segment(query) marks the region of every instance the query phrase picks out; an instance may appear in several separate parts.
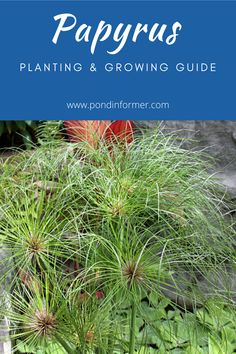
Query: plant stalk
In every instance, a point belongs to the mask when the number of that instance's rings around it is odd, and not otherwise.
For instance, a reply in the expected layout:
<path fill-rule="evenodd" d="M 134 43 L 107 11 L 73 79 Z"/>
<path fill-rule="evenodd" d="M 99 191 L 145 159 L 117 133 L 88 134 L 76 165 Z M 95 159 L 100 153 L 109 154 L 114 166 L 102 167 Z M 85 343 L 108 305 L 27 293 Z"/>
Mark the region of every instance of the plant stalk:
<path fill-rule="evenodd" d="M 68 354 L 83 354 L 80 351 L 76 350 L 76 351 L 72 349 L 66 341 L 59 335 L 57 335 L 56 338 L 57 340 L 65 350 Z"/>
<path fill-rule="evenodd" d="M 134 354 L 135 350 L 135 336 L 136 320 L 136 316 L 137 308 L 135 303 L 133 300 L 131 307 L 131 313 L 130 330 L 130 335 L 129 350 L 129 354 Z"/>

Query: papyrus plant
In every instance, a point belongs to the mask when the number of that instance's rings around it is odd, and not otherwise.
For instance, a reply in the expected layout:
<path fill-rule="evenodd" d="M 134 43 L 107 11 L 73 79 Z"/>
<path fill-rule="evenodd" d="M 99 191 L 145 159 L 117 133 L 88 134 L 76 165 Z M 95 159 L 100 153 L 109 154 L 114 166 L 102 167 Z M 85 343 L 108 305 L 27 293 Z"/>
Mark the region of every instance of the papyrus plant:
<path fill-rule="evenodd" d="M 11 307 L 6 307 L 6 314 L 10 320 L 12 337 L 15 342 L 20 338 L 29 346 L 44 348 L 45 354 L 49 344 L 57 345 L 57 353 L 133 353 L 141 351 L 148 343 L 145 336 L 138 337 L 138 318 L 142 317 L 142 303 L 148 299 L 151 292 L 157 309 L 160 300 L 172 291 L 172 299 L 180 299 L 182 307 L 204 305 L 206 298 L 197 286 L 199 276 L 205 278 L 222 270 L 222 265 L 229 266 L 236 262 L 233 244 L 234 228 L 223 219 L 227 208 L 216 180 L 208 174 L 209 160 L 203 153 L 184 150 L 174 136 L 165 136 L 160 132 L 137 136 L 131 143 L 124 141 L 120 144 L 113 138 L 108 145 L 102 141 L 95 148 L 85 142 L 70 143 L 60 140 L 43 141 L 42 146 L 29 153 L 23 152 L 3 164 L 0 178 L 2 187 L 0 192 L 1 212 L 0 238 L 11 267 L 1 276 L 1 281 L 11 274 L 11 283 L 8 290 L 11 298 Z M 234 296 L 230 287 L 223 289 L 214 288 L 213 296 L 225 302 Z"/>

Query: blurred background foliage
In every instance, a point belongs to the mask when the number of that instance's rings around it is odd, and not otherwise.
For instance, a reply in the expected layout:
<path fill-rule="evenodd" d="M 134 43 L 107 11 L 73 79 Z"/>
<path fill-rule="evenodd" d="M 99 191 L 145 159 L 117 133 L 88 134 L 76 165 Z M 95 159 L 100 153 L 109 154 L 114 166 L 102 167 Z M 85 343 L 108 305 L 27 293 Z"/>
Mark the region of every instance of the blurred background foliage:
<path fill-rule="evenodd" d="M 14 147 L 29 148 L 32 144 L 37 142 L 36 134 L 37 129 L 43 121 L 20 120 L 10 120 L 8 121 L 0 121 L 0 148 L 10 147 Z"/>
<path fill-rule="evenodd" d="M 55 140 L 56 138 L 61 139 L 68 139 L 67 135 L 63 127 L 63 120 L 53 120 L 49 121 L 43 120 L 14 120 L 10 121 L 0 121 L 0 145 L 1 153 L 12 148 L 31 149 L 41 144 L 45 141 Z"/>

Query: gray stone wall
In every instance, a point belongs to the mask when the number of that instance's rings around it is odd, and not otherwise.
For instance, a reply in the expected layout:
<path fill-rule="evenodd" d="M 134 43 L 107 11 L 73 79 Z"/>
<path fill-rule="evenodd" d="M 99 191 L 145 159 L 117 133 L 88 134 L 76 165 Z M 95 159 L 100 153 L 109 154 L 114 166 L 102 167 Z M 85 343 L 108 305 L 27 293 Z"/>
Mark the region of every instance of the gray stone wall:
<path fill-rule="evenodd" d="M 180 136 L 190 139 L 187 143 L 189 147 L 200 149 L 205 149 L 209 154 L 215 158 L 215 171 L 223 183 L 231 194 L 233 198 L 236 198 L 236 121 L 229 121 L 225 120 L 219 121 L 163 121 L 154 121 L 149 120 L 147 121 L 140 121 L 136 122 L 137 126 L 143 128 L 155 128 L 160 125 L 166 131 L 175 132 Z"/>

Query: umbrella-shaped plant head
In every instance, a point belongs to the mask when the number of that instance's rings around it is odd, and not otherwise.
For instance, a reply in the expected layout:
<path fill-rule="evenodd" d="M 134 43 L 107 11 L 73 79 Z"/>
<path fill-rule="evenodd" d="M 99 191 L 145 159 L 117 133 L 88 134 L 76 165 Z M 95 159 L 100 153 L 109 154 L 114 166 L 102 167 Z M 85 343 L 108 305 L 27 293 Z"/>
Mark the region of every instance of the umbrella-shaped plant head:
<path fill-rule="evenodd" d="M 152 353 L 158 350 L 163 353 L 190 348 L 194 354 L 199 352 L 199 346 L 205 345 L 208 351 L 212 338 L 204 337 L 203 332 L 192 339 L 183 330 L 182 319 L 186 317 L 192 321 L 188 328 L 193 328 L 193 321 L 199 332 L 199 319 L 196 308 L 204 305 L 211 298 L 224 304 L 234 304 L 235 292 L 230 282 L 230 273 L 236 264 L 234 230 L 231 224 L 224 217 L 225 213 L 229 219 L 228 207 L 217 181 L 209 175 L 206 168 L 211 162 L 207 156 L 201 152 L 183 149 L 182 144 L 174 135 L 165 135 L 160 131 L 145 133 L 136 137 L 133 133 L 133 124 L 129 121 L 66 121 L 65 126 L 71 142 L 58 138 L 58 134 L 47 144 L 44 133 L 43 144 L 31 152 L 21 152 L 14 158 L 5 162 L 0 175 L 0 242 L 6 250 L 6 257 L 11 266 L 1 277 L 2 283 L 11 273 L 12 279 L 9 294 L 12 304 L 12 309 L 6 307 L 5 312 L 11 322 L 12 337 L 18 340 L 16 347 L 25 344 L 41 346 L 30 351 L 48 352 L 47 345 L 57 346 L 58 354 Z M 176 308 L 176 302 L 183 308 L 191 308 L 192 314 L 182 311 L 177 323 L 171 324 Z M 203 279 L 211 287 L 207 294 L 202 283 Z M 85 143 L 94 148 L 84 149 Z M 201 332 L 207 329 L 202 325 Z"/>

